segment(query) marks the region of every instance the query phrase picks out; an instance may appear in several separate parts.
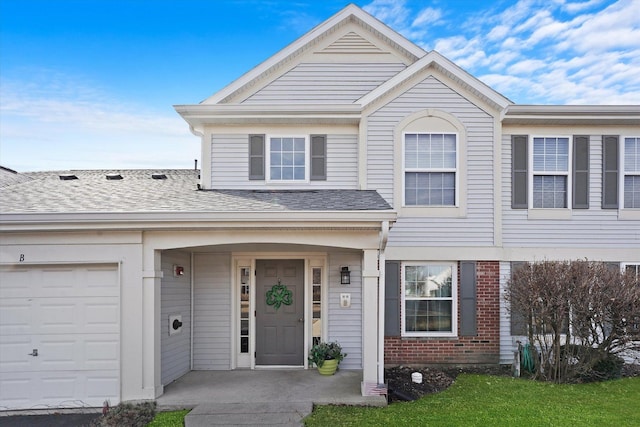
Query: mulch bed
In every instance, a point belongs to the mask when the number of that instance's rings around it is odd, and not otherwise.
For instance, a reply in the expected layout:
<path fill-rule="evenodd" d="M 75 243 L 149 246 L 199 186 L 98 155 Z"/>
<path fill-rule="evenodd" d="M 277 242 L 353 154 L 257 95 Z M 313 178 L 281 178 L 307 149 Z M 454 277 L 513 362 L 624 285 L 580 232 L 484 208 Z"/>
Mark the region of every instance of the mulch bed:
<path fill-rule="evenodd" d="M 507 365 L 497 365 L 499 366 L 434 368 L 428 367 L 410 367 L 402 366 L 385 369 L 385 379 L 388 385 L 388 399 L 389 403 L 417 399 L 425 395 L 442 391 L 452 385 L 456 377 L 461 373 L 471 373 L 492 375 L 499 376 L 512 376 L 511 366 Z M 622 377 L 636 377 L 640 376 L 640 365 L 634 364 L 625 364 L 622 370 Z M 411 374 L 415 372 L 422 373 L 423 379 L 422 383 L 412 383 Z"/>

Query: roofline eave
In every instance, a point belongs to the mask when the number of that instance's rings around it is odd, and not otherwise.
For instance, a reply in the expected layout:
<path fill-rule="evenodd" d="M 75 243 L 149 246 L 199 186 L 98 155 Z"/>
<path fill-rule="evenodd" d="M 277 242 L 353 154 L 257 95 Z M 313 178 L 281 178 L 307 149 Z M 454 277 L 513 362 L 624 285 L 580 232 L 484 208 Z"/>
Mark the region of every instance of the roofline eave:
<path fill-rule="evenodd" d="M 136 212 L 108 213 L 93 212 L 73 213 L 30 213 L 0 214 L 0 225 L 2 232 L 60 231 L 67 230 L 81 231 L 100 230 L 144 230 L 221 228 L 228 229 L 255 229 L 288 228 L 302 229 L 309 228 L 344 228 L 348 229 L 359 228 L 378 228 L 383 221 L 394 222 L 398 214 L 392 210 L 351 210 L 349 211 L 260 211 L 244 212 L 240 211 L 216 212 L 194 212 L 178 213 L 156 212 Z"/>

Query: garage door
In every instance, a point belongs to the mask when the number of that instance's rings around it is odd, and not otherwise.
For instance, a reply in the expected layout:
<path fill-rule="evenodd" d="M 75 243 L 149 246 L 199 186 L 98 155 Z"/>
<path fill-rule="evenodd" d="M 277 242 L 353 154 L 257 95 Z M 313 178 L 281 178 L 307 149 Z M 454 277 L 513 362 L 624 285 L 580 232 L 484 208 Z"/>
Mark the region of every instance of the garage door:
<path fill-rule="evenodd" d="M 120 393 L 119 368 L 120 349 L 119 330 L 119 272 L 117 264 L 44 266 L 0 266 L 0 409 L 61 408 L 66 407 L 101 406 L 106 399 L 114 404 L 119 402 Z"/>

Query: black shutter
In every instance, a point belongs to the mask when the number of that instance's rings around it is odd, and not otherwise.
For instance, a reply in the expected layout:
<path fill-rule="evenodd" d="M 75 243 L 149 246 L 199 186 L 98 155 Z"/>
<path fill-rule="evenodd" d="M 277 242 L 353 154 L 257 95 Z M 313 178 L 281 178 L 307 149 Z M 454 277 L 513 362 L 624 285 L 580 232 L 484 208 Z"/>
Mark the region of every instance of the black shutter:
<path fill-rule="evenodd" d="M 589 136 L 574 136 L 573 159 L 573 209 L 589 209 Z"/>
<path fill-rule="evenodd" d="M 326 161 L 326 135 L 311 135 L 311 150 L 310 157 L 311 163 L 310 180 L 327 180 Z"/>
<path fill-rule="evenodd" d="M 526 318 L 524 313 L 518 311 L 516 307 L 511 306 L 510 317 L 511 335 L 527 335 L 527 327 Z M 522 266 L 525 262 L 511 262 L 511 273 L 513 276 L 513 272 Z"/>
<path fill-rule="evenodd" d="M 528 136 L 524 135 L 512 135 L 512 204 L 512 209 L 528 209 L 528 203 Z"/>
<path fill-rule="evenodd" d="M 619 147 L 618 143 L 619 139 L 618 136 L 603 136 L 603 174 L 602 197 L 602 209 L 618 209 L 618 161 Z"/>
<path fill-rule="evenodd" d="M 477 336 L 477 319 L 476 274 L 476 261 L 460 261 L 460 336 Z"/>
<path fill-rule="evenodd" d="M 385 265 L 385 327 L 384 332 L 385 336 L 400 336 L 400 266 L 400 262 L 396 261 L 387 261 Z"/>
<path fill-rule="evenodd" d="M 265 180 L 265 135 L 249 135 L 249 180 Z"/>

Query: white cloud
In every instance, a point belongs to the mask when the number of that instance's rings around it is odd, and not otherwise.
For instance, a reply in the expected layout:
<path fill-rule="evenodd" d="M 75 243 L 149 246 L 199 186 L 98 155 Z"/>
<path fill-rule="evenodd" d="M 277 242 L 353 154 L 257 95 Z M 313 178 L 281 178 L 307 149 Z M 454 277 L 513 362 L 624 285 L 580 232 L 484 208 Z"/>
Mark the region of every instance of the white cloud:
<path fill-rule="evenodd" d="M 578 2 L 567 2 L 562 5 L 562 9 L 570 13 L 576 13 L 581 12 L 595 6 L 599 5 L 603 0 L 588 0 L 590 1 Z"/>
<path fill-rule="evenodd" d="M 429 40 L 416 33 L 412 40 L 422 46 L 432 46 L 441 53 L 509 98 L 519 103 L 561 104 L 590 103 L 599 104 L 638 103 L 640 95 L 640 0 L 597 0 L 581 1 L 559 0 L 518 0 L 502 10 L 491 4 L 470 16 L 462 17 L 450 6 L 439 9 L 439 32 L 431 32 Z M 401 28 L 409 28 L 420 12 L 412 9 L 402 0 L 392 3 L 402 6 L 402 13 L 391 18 Z"/>
<path fill-rule="evenodd" d="M 51 79 L 42 78 L 29 84 L 19 80 L 9 81 L 3 77 L 0 95 L 0 112 L 3 117 L 0 133 L 2 141 L 2 164 L 18 171 L 48 169 L 145 167 L 190 167 L 194 158 L 199 156 L 199 140 L 189 133 L 187 124 L 171 109 L 152 111 L 144 109 L 123 100 L 113 99 L 108 93 L 89 85 L 77 78 L 51 73 Z M 145 153 L 132 155 L 129 152 Z"/>
<path fill-rule="evenodd" d="M 413 21 L 411 25 L 413 27 L 424 25 L 430 25 L 436 24 L 441 21 L 442 15 L 442 10 L 429 7 L 423 9 Z"/>

